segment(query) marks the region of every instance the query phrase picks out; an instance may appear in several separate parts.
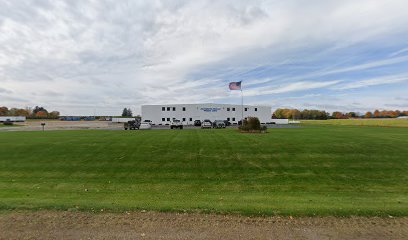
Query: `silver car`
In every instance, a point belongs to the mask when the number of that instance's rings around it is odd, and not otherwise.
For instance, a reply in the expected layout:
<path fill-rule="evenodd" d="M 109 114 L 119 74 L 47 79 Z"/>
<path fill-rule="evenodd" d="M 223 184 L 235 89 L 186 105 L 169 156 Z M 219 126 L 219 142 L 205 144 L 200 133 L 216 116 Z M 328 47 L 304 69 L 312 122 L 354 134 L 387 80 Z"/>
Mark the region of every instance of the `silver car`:
<path fill-rule="evenodd" d="M 204 120 L 201 125 L 201 128 L 212 128 L 212 123 L 209 121 Z"/>
<path fill-rule="evenodd" d="M 147 122 L 142 122 L 140 125 L 139 129 L 142 130 L 150 130 L 152 127 L 151 123 Z"/>
<path fill-rule="evenodd" d="M 226 126 L 224 121 L 222 120 L 215 120 L 213 123 L 213 128 L 225 128 Z"/>

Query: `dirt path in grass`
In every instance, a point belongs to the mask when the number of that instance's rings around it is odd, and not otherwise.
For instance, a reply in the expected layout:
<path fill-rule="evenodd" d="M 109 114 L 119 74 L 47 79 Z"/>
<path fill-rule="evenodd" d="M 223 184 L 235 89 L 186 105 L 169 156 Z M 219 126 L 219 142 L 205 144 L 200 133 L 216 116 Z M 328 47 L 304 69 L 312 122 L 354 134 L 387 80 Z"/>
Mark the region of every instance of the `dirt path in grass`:
<path fill-rule="evenodd" d="M 408 239 L 408 217 L 402 218 L 374 218 L 354 217 L 350 218 L 320 217 L 311 218 L 305 217 L 300 218 L 280 217 L 257 217 L 253 218 L 227 215 L 186 214 L 148 212 L 114 213 L 100 213 L 96 214 L 79 212 L 47 211 L 37 212 L 16 212 L 0 213 L 0 239 L 235 239 L 376 239 Z"/>

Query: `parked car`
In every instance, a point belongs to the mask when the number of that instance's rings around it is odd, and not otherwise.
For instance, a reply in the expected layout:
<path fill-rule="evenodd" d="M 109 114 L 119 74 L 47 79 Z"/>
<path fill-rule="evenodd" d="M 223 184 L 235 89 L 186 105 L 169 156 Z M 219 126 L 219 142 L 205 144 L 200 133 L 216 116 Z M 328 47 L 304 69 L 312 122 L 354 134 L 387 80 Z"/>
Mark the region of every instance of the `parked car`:
<path fill-rule="evenodd" d="M 231 126 L 231 122 L 227 121 L 229 120 L 224 120 L 225 126 Z"/>
<path fill-rule="evenodd" d="M 170 128 L 173 129 L 177 128 L 182 129 L 183 129 L 183 125 L 181 121 L 176 119 L 173 119 L 173 120 L 170 125 Z"/>
<path fill-rule="evenodd" d="M 212 124 L 212 121 L 208 119 L 206 119 L 201 122 L 210 122 L 208 123 Z"/>
<path fill-rule="evenodd" d="M 215 128 L 225 128 L 226 126 L 223 120 L 216 120 L 212 123 L 212 127 Z"/>
<path fill-rule="evenodd" d="M 140 124 L 139 129 L 142 130 L 149 130 L 153 127 L 152 126 L 149 122 L 144 122 Z"/>
<path fill-rule="evenodd" d="M 201 121 L 199 120 L 195 120 L 194 122 L 194 126 L 201 126 Z"/>
<path fill-rule="evenodd" d="M 212 122 L 209 120 L 207 119 L 203 121 L 201 125 L 201 128 L 212 128 Z"/>

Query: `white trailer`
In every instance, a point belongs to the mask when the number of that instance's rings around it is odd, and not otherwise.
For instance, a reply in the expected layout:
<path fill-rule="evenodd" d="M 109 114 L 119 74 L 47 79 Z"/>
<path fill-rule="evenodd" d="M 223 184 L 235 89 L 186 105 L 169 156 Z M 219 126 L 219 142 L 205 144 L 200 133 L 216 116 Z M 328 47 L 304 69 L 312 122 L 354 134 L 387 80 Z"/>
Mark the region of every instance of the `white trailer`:
<path fill-rule="evenodd" d="M 24 116 L 0 116 L 0 122 L 24 122 L 26 121 L 26 117 Z"/>
<path fill-rule="evenodd" d="M 289 124 L 289 119 L 271 119 L 271 123 L 274 124 Z"/>
<path fill-rule="evenodd" d="M 136 119 L 134 118 L 112 118 L 112 123 L 127 123 L 129 121 L 133 121 Z"/>

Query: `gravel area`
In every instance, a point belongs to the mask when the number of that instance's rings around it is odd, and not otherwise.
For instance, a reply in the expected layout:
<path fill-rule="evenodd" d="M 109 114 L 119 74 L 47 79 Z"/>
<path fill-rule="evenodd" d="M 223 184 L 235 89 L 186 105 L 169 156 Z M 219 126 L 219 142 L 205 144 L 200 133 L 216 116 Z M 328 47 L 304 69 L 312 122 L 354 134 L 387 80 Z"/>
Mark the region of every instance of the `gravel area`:
<path fill-rule="evenodd" d="M 22 123 L 14 123 L 17 125 L 22 125 L 20 126 L 8 127 L 4 127 L 0 128 L 0 131 L 42 131 L 41 123 L 45 123 L 45 131 L 54 130 L 70 130 L 93 129 L 123 129 L 123 124 L 114 123 L 107 121 L 71 121 L 49 120 L 43 121 L 29 121 Z"/>
<path fill-rule="evenodd" d="M 194 214 L 164 213 L 150 212 L 98 213 L 57 211 L 39 211 L 35 212 L 6 212 L 0 214 L 0 239 L 235 239 L 368 239 L 372 240 L 379 239 L 408 239 L 408 217 L 399 218 L 355 217 L 346 218 L 326 217 L 248 217 L 233 215 Z"/>

